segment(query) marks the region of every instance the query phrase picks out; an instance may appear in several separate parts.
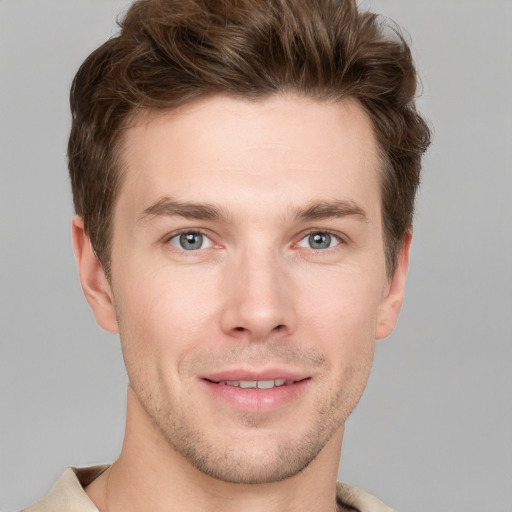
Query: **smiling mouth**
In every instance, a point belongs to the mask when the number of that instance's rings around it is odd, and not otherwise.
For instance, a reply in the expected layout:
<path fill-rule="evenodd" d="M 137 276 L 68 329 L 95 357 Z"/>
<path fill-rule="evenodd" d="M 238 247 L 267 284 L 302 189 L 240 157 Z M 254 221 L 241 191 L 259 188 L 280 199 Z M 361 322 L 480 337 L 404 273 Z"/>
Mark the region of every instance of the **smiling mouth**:
<path fill-rule="evenodd" d="M 214 384 L 229 386 L 234 387 L 238 387 L 244 389 L 270 389 L 285 386 L 289 386 L 308 379 L 306 378 L 298 381 L 282 379 L 266 380 L 227 380 L 215 381 L 208 379 L 204 379 Z"/>
<path fill-rule="evenodd" d="M 295 373 L 284 371 L 251 372 L 233 370 L 205 376 L 201 379 L 209 393 L 216 400 L 220 400 L 220 404 L 226 404 L 236 410 L 260 415 L 264 413 L 270 413 L 293 403 L 301 403 L 297 401 L 303 394 L 313 379 L 311 375 L 306 376 Z"/>

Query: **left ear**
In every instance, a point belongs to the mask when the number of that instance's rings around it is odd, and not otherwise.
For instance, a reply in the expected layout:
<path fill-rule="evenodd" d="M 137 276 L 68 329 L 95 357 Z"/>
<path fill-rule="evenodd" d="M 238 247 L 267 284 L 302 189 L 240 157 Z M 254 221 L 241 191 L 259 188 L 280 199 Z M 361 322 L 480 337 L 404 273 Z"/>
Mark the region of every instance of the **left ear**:
<path fill-rule="evenodd" d="M 386 291 L 381 303 L 378 314 L 376 333 L 376 339 L 381 339 L 390 335 L 396 325 L 403 301 L 405 289 L 405 282 L 409 264 L 409 254 L 412 238 L 412 234 L 410 231 L 406 236 L 399 254 L 395 270 L 387 286 Z"/>

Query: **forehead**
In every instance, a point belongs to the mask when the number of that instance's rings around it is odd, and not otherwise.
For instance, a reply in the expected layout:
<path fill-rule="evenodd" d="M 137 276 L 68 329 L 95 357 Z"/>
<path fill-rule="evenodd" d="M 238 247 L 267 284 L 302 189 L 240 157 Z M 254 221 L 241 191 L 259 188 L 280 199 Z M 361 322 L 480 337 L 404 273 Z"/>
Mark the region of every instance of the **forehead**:
<path fill-rule="evenodd" d="M 258 199 L 281 203 L 288 197 L 292 203 L 314 200 L 335 199 L 362 200 L 364 196 L 379 194 L 379 161 L 377 147 L 370 120 L 364 110 L 356 101 L 324 102 L 292 95 L 278 95 L 254 101 L 223 96 L 205 98 L 171 111 L 141 113 L 125 131 L 121 151 L 124 172 L 119 200 L 126 200 L 141 211 L 164 194 L 182 200 L 200 200 L 211 203 L 232 201 L 242 204 Z M 361 197 L 339 197 L 344 194 Z"/>

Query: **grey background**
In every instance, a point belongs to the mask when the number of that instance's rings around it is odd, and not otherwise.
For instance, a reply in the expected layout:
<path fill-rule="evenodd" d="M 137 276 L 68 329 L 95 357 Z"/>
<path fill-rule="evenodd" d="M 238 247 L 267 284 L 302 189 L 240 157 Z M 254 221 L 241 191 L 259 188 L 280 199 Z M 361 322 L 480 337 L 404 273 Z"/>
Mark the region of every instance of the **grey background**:
<path fill-rule="evenodd" d="M 365 488 L 402 511 L 474 512 L 512 512 L 512 154 L 512 76 L 511 53 L 512 1 L 451 1 L 376 0 L 364 3 L 399 22 L 411 34 L 413 49 L 423 80 L 424 93 L 419 105 L 435 129 L 434 144 L 427 158 L 419 201 L 406 302 L 397 331 L 378 345 L 374 369 L 364 398 L 347 425 L 340 474 L 341 479 Z M 71 251 L 69 223 L 72 213 L 64 152 L 69 124 L 67 101 L 70 82 L 81 61 L 115 30 L 115 17 L 128 3 L 120 0 L 0 0 L 0 227 L 0 335 L 0 509 L 5 512 L 22 508 L 45 493 L 66 465 L 86 465 L 113 460 L 121 448 L 126 380 L 117 338 L 97 327 L 81 293 Z"/>

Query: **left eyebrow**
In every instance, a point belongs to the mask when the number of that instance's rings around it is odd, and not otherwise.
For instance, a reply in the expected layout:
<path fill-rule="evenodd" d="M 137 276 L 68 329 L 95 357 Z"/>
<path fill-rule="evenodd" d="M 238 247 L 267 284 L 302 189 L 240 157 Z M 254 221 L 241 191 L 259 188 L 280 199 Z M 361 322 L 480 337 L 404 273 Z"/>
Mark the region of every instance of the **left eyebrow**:
<path fill-rule="evenodd" d="M 321 201 L 312 203 L 304 208 L 294 210 L 293 213 L 295 218 L 302 221 L 315 220 L 331 218 L 338 218 L 352 216 L 358 217 L 363 221 L 367 223 L 369 221 L 365 210 L 356 203 L 352 201 L 336 200 L 334 201 Z"/>

